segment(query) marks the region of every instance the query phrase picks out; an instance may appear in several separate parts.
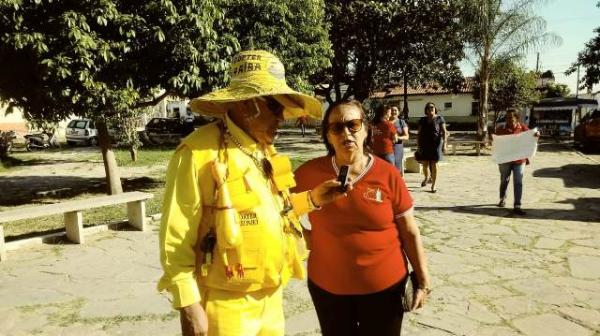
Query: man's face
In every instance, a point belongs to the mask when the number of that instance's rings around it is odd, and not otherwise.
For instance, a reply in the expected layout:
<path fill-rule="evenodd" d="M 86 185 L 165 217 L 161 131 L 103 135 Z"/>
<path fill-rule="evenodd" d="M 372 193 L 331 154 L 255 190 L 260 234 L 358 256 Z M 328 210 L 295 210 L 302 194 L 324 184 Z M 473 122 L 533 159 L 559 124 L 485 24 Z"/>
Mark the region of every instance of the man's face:
<path fill-rule="evenodd" d="M 284 120 L 283 115 L 284 106 L 272 97 L 268 96 L 264 96 L 248 101 L 244 114 L 244 130 L 260 144 L 272 144 L 277 133 L 280 123 Z"/>

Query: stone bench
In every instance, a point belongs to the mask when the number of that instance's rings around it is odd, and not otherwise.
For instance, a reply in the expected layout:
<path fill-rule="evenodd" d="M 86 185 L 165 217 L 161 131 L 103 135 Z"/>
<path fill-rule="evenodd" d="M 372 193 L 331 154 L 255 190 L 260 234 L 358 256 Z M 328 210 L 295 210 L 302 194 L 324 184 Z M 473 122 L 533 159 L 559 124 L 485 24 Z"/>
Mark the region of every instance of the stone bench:
<path fill-rule="evenodd" d="M 27 219 L 49 216 L 59 214 L 64 214 L 64 221 L 67 239 L 75 243 L 84 244 L 83 223 L 83 219 L 82 212 L 89 209 L 120 204 L 127 203 L 128 224 L 142 231 L 146 231 L 145 201 L 154 197 L 152 194 L 140 192 L 127 192 L 122 194 L 100 196 L 86 199 L 67 201 L 58 203 L 21 208 L 0 212 L 0 261 L 6 260 L 6 245 L 2 223 Z"/>
<path fill-rule="evenodd" d="M 484 141 L 472 140 L 451 140 L 450 143 L 452 150 L 452 155 L 456 155 L 456 151 L 457 147 L 462 146 L 470 146 L 476 150 L 476 154 L 479 156 L 481 152 L 481 148 L 486 146 L 486 142 Z"/>

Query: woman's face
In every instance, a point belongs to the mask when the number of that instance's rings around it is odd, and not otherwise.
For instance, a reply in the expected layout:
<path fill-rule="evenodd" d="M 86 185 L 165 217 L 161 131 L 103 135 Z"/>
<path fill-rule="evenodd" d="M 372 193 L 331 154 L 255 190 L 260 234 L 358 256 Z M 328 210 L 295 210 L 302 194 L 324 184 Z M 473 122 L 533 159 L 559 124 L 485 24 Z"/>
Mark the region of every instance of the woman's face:
<path fill-rule="evenodd" d="M 506 118 L 507 126 L 510 127 L 514 127 L 517 123 L 518 122 L 517 117 L 513 114 L 508 114 Z"/>
<path fill-rule="evenodd" d="M 368 134 L 367 125 L 364 124 L 360 109 L 355 106 L 349 105 L 340 105 L 331 112 L 328 119 L 327 139 L 334 149 L 337 156 L 347 157 L 349 155 L 363 152 L 363 147 Z"/>
<path fill-rule="evenodd" d="M 382 119 L 385 120 L 389 120 L 391 118 L 392 114 L 391 108 L 386 108 L 383 115 Z"/>
<path fill-rule="evenodd" d="M 399 113 L 399 111 L 397 107 L 392 107 L 391 110 L 391 115 L 390 119 L 396 119 L 398 117 Z"/>
<path fill-rule="evenodd" d="M 435 106 L 433 105 L 427 105 L 425 112 L 426 116 L 431 117 L 435 115 L 436 111 Z"/>

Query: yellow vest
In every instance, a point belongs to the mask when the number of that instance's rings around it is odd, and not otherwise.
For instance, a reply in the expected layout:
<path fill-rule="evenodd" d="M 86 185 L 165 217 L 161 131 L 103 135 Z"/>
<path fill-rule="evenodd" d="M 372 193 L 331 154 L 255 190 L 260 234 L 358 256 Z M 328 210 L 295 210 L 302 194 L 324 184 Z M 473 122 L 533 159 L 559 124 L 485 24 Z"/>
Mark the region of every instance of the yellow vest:
<path fill-rule="evenodd" d="M 274 180 L 267 179 L 250 157 L 229 139 L 223 149 L 222 131 L 216 122 L 199 129 L 186 138 L 177 149 L 168 169 L 160 234 L 161 260 L 165 272 L 158 285 L 159 290 L 168 289 L 173 294 L 175 307 L 186 306 L 200 300 L 199 286 L 226 290 L 249 292 L 265 288 L 275 287 L 286 283 L 290 277 L 303 278 L 305 273 L 302 263 L 305 253 L 304 240 L 297 235 L 300 230 L 295 214 L 303 211 L 292 211 L 283 216 L 284 202 L 282 195 L 287 195 L 287 190 L 277 190 L 276 183 L 280 188 L 293 186 L 293 175 L 290 171 L 276 172 Z M 223 259 L 216 246 L 208 264 L 204 266 L 206 273 L 200 271 L 208 258 L 199 250 L 203 239 L 213 226 L 216 213 L 215 202 L 215 184 L 211 172 L 211 163 L 226 151 L 228 173 L 227 184 L 243 237 L 241 256 L 229 255 L 230 262 L 243 264 L 243 277 L 227 277 Z M 230 133 L 247 152 L 255 153 L 258 145 L 227 117 L 225 122 Z M 276 163 L 278 157 L 272 145 L 266 154 Z M 295 203 L 304 197 L 292 197 L 291 201 Z"/>

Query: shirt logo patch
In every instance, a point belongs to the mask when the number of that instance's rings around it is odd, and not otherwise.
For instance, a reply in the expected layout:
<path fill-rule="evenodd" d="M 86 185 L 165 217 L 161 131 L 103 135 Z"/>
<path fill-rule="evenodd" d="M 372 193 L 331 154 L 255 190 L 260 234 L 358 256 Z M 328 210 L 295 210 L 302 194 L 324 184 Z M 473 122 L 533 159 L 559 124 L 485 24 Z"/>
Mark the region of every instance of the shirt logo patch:
<path fill-rule="evenodd" d="M 240 226 L 245 226 L 258 225 L 258 219 L 256 213 L 252 212 L 243 212 L 239 214 L 240 222 Z"/>
<path fill-rule="evenodd" d="M 380 203 L 384 202 L 383 201 L 383 195 L 382 191 L 378 188 L 373 188 L 367 187 L 366 191 L 363 195 L 364 198 L 370 200 Z"/>

